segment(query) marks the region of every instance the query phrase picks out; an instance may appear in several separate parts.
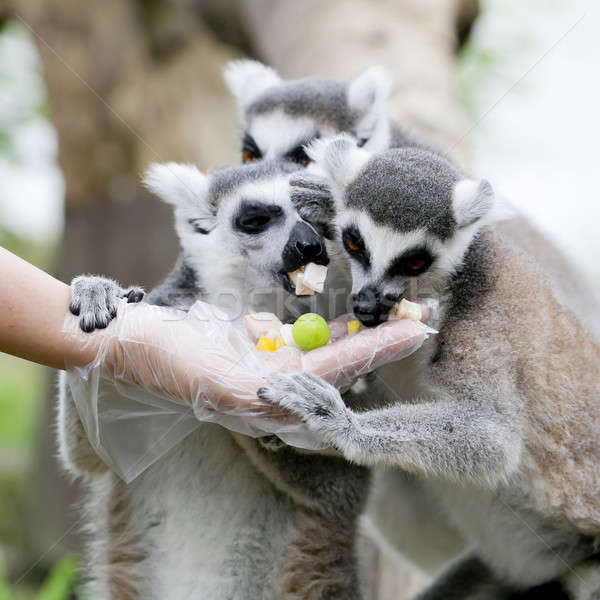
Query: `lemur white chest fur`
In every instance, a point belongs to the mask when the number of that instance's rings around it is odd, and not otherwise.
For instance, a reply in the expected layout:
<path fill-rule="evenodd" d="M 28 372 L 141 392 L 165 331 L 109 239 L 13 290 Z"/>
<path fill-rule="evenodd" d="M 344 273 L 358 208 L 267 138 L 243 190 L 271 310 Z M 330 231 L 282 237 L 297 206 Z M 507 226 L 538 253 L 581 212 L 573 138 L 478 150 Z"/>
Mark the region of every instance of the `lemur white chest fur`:
<path fill-rule="evenodd" d="M 354 312 L 366 327 L 382 322 L 399 298 L 408 294 L 438 295 L 441 305 L 440 333 L 407 361 L 385 367 L 377 374 L 396 401 L 385 408 L 363 412 L 350 411 L 333 388 L 324 385 L 309 393 L 304 386 L 304 376 L 276 377 L 264 396 L 295 412 L 350 460 L 369 465 L 394 465 L 423 476 L 426 487 L 442 502 L 449 516 L 474 548 L 477 555 L 454 567 L 457 584 L 472 570 L 474 559 L 481 562 L 479 573 L 488 572 L 500 598 L 508 586 L 521 591 L 565 576 L 582 561 L 596 561 L 600 541 L 599 444 L 600 345 L 586 325 L 594 320 L 580 318 L 581 303 L 558 289 L 552 273 L 526 249 L 536 234 L 527 234 L 521 242 L 508 233 L 512 228 L 527 231 L 518 215 L 501 223 L 494 220 L 495 198 L 488 182 L 469 180 L 443 157 L 420 149 L 391 150 L 374 156 L 356 147 L 353 141 L 343 138 L 313 145 L 307 152 L 328 175 L 337 207 L 336 223 L 352 264 Z M 599 306 L 594 294 L 587 290 L 588 318 Z"/>

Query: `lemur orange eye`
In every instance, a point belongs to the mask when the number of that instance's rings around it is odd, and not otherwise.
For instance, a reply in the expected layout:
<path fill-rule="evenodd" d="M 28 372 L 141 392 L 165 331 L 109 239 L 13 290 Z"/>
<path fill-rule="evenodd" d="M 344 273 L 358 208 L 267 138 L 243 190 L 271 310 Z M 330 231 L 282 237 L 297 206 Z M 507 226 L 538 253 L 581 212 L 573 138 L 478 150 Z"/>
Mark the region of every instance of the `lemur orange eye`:
<path fill-rule="evenodd" d="M 251 163 L 257 160 L 258 156 L 253 152 L 249 150 L 244 150 L 242 156 L 243 162 L 246 163 Z"/>
<path fill-rule="evenodd" d="M 362 248 L 360 244 L 348 238 L 344 239 L 344 243 L 349 252 L 359 252 Z"/>
<path fill-rule="evenodd" d="M 387 271 L 387 275 L 390 277 L 402 276 L 403 277 L 412 277 L 417 276 L 425 272 L 432 265 L 434 258 L 432 254 L 425 248 L 413 248 L 392 261 Z"/>
<path fill-rule="evenodd" d="M 406 260 L 405 264 L 408 270 L 414 272 L 419 272 L 424 269 L 426 265 L 426 260 L 422 257 L 416 256 Z"/>

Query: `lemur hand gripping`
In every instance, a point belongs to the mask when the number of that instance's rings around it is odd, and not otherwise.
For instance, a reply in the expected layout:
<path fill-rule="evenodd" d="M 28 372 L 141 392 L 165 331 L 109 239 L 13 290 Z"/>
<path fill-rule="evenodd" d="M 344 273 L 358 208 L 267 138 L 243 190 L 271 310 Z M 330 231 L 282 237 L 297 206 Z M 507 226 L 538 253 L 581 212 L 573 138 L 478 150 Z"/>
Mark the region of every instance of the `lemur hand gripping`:
<path fill-rule="evenodd" d="M 131 305 L 122 300 L 118 307 L 118 317 L 103 329 L 90 334 L 82 332 L 75 317 L 67 316 L 63 331 L 73 342 L 94 349 L 95 359 L 88 365 L 71 367 L 67 374 L 68 386 L 91 444 L 102 459 L 126 481 L 130 481 L 195 429 L 200 421 L 217 423 L 233 431 L 254 437 L 275 434 L 287 443 L 301 448 L 320 449 L 324 445 L 295 418 L 257 397 L 257 391 L 273 371 L 289 373 L 311 372 L 342 389 L 348 389 L 357 378 L 386 363 L 406 356 L 419 348 L 430 330 L 425 325 L 411 321 L 397 321 L 347 337 L 311 352 L 305 352 L 289 347 L 270 353 L 257 352 L 254 343 L 243 328 L 214 306 L 199 301 L 187 312 L 140 303 Z M 335 338 L 337 322 L 332 327 Z"/>

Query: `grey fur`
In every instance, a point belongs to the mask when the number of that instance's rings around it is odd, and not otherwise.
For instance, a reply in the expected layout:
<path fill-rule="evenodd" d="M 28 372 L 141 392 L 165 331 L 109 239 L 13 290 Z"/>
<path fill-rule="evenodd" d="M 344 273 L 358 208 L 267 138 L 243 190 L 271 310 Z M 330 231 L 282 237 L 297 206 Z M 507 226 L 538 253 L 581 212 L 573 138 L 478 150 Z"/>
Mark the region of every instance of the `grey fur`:
<path fill-rule="evenodd" d="M 357 116 L 348 106 L 346 99 L 347 84 L 329 80 L 310 77 L 283 83 L 270 88 L 261 94 L 249 105 L 247 112 L 249 116 L 266 113 L 278 109 L 283 109 L 286 113 L 296 117 L 310 115 L 319 123 L 329 125 L 340 131 L 350 131 Z"/>
<path fill-rule="evenodd" d="M 246 110 L 246 120 L 250 121 L 253 115 L 262 115 L 282 108 L 285 113 L 295 117 L 302 117 L 311 116 L 315 121 L 315 136 L 319 137 L 319 128 L 325 125 L 341 133 L 345 132 L 356 137 L 356 124 L 361 115 L 350 107 L 347 100 L 348 84 L 331 80 L 309 77 L 282 83 L 269 88 L 250 104 Z M 416 147 L 427 148 L 428 146 L 399 124 L 391 122 L 391 134 L 390 147 Z M 304 143 L 308 143 L 312 140 L 308 139 Z M 366 140 L 357 140 L 363 143 Z"/>
<path fill-rule="evenodd" d="M 202 297 L 205 293 L 200 280 L 200 276 L 192 266 L 188 263 L 184 253 L 178 259 L 173 269 L 161 284 L 152 290 L 147 299 L 150 304 L 161 306 L 168 306 L 185 309 L 189 308 L 198 298 Z"/>
<path fill-rule="evenodd" d="M 249 182 L 257 182 L 268 179 L 272 179 L 275 175 L 288 174 L 298 170 L 298 165 L 282 159 L 277 160 L 261 161 L 247 165 L 229 167 L 212 173 L 209 190 L 210 199 L 209 202 L 215 212 L 218 208 L 219 201 L 225 196 L 229 195 L 242 185 Z"/>
<path fill-rule="evenodd" d="M 335 236 L 333 224 L 335 215 L 335 207 L 330 187 L 326 179 L 315 176 L 308 176 L 302 173 L 293 176 L 290 180 L 291 192 L 291 199 L 296 209 L 302 218 L 314 225 L 322 228 L 322 233 L 327 239 L 331 239 Z"/>
<path fill-rule="evenodd" d="M 440 238 L 438 262 L 452 252 L 452 259 L 415 278 L 412 293 L 434 293 L 440 300 L 439 336 L 426 342 L 417 354 L 377 372 L 397 394 L 389 405 L 364 412 L 348 409 L 335 389 L 311 375 L 274 376 L 262 396 L 297 414 L 314 431 L 351 461 L 365 465 L 393 465 L 420 475 L 476 551 L 493 581 L 479 581 L 480 574 L 466 563 L 456 585 L 466 585 L 461 578 L 472 573 L 474 598 L 560 592 L 572 570 L 590 562 L 600 544 L 600 509 L 597 467 L 600 456 L 598 437 L 600 382 L 597 366 L 600 358 L 600 345 L 570 304 L 580 306 L 566 291 L 557 295 L 552 271 L 526 251 L 530 240 L 506 234 L 512 224 L 476 224 L 459 231 L 452 222 L 453 186 L 464 177 L 440 157 L 418 150 L 400 150 L 373 157 L 342 194 L 346 207 L 366 213 L 374 223 L 393 231 L 399 246 L 422 229 Z M 489 207 L 490 191 L 486 183 L 472 187 L 474 195 L 467 197 L 466 214 L 480 214 Z M 599 304 L 585 285 L 589 316 Z M 365 272 L 365 285 L 380 286 L 383 282 Z M 442 578 L 439 598 L 454 597 Z M 592 582 L 600 578 L 600 567 L 590 566 Z M 371 228 L 367 244 L 377 235 L 377 228 Z M 337 220 L 344 220 L 344 206 L 339 208 Z M 435 588 L 422 597 L 437 598 Z M 566 270 L 560 276 L 572 280 L 573 274 Z M 522 232 L 521 217 L 512 221 Z"/>
<path fill-rule="evenodd" d="M 401 232 L 408 232 L 419 228 L 423 228 L 442 239 L 446 239 L 453 234 L 456 224 L 452 211 L 451 198 L 454 185 L 463 177 L 455 167 L 440 155 L 418 149 L 391 149 L 372 159 L 365 165 L 356 179 L 345 190 L 345 200 L 347 207 L 367 212 L 376 223 L 389 226 Z"/>

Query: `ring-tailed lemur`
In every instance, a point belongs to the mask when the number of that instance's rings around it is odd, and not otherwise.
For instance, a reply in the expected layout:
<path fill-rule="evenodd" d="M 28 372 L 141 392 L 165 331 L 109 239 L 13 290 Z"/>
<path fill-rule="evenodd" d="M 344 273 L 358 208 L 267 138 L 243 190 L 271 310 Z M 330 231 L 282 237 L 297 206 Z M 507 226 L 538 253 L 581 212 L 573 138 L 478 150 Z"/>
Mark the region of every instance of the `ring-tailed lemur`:
<path fill-rule="evenodd" d="M 386 105 L 391 88 L 391 78 L 382 68 L 372 67 L 348 83 L 310 77 L 296 80 L 283 80 L 273 69 L 253 60 L 236 60 L 227 65 L 224 78 L 236 101 L 242 129 L 242 161 L 251 162 L 270 157 L 288 158 L 303 167 L 311 162 L 304 146 L 316 138 L 322 139 L 341 133 L 351 135 L 359 145 L 374 153 L 393 147 L 428 147 L 389 118 Z M 445 518 L 436 501 L 427 494 L 418 478 L 398 469 L 377 469 L 368 513 L 376 531 L 422 569 L 433 572 L 463 549 L 465 543 Z M 327 206 L 313 193 L 306 195 L 298 185 L 296 197 L 298 209 L 302 214 L 319 206 Z M 402 520 L 389 510 L 391 496 L 404 506 Z M 368 388 L 379 387 L 371 376 Z M 325 220 L 331 217 L 323 210 Z"/>
<path fill-rule="evenodd" d="M 391 87 L 391 79 L 382 67 L 372 67 L 348 83 L 312 77 L 285 81 L 271 68 L 252 60 L 236 60 L 227 65 L 224 75 L 225 81 L 236 100 L 243 132 L 242 141 L 242 161 L 249 162 L 269 158 L 285 158 L 305 167 L 311 162 L 304 147 L 315 138 L 326 138 L 342 133 L 350 135 L 362 146 L 373 153 L 390 147 L 413 146 L 425 147 L 422 143 L 388 117 L 386 106 Z"/>
<path fill-rule="evenodd" d="M 72 399 L 64 384 L 60 400 L 59 431 L 62 458 L 70 472 L 85 476 L 88 489 L 87 513 L 92 531 L 91 584 L 93 598 L 191 599 L 358 599 L 362 597 L 355 552 L 357 526 L 369 485 L 368 470 L 348 464 L 343 458 L 299 453 L 285 446 L 273 453 L 252 439 L 231 433 L 218 425 L 205 423 L 128 485 L 103 467 L 87 442 Z M 310 261 L 326 264 L 332 249 L 299 217 L 291 202 L 287 176 L 297 165 L 263 162 L 254 165 L 235 167 L 206 176 L 193 167 L 171 164 L 151 167 L 144 183 L 162 199 L 175 205 L 176 225 L 183 251 L 173 273 L 146 298 L 152 303 L 186 308 L 199 298 L 232 309 L 228 293 L 240 298 L 239 313 L 256 310 L 273 310 L 272 296 L 290 284 L 282 274 Z M 101 278 L 80 279 L 74 291 L 81 316 L 90 312 L 108 319 L 119 286 L 101 287 Z"/>
<path fill-rule="evenodd" d="M 569 296 L 567 285 L 573 273 L 565 271 L 561 281 L 528 251 L 527 240 L 508 234 L 510 223 L 494 223 L 495 197 L 488 182 L 468 179 L 443 157 L 420 149 L 395 149 L 374 156 L 343 138 L 308 150 L 330 177 L 342 239 L 352 265 L 354 313 L 368 327 L 385 320 L 391 307 L 404 295 L 435 294 L 440 301 L 439 333 L 409 358 L 377 371 L 392 393 L 387 407 L 360 413 L 346 407 L 337 391 L 312 375 L 274 376 L 271 387 L 258 394 L 294 412 L 350 461 L 364 465 L 392 465 L 420 475 L 430 494 L 439 498 L 451 518 L 475 550 L 455 566 L 422 598 L 501 598 L 541 585 L 565 591 L 558 578 L 581 598 L 599 597 L 600 571 L 598 556 L 600 540 L 600 342 L 592 332 L 600 314 L 594 293 L 587 290 L 587 314 L 580 312 L 580 299 Z"/>

